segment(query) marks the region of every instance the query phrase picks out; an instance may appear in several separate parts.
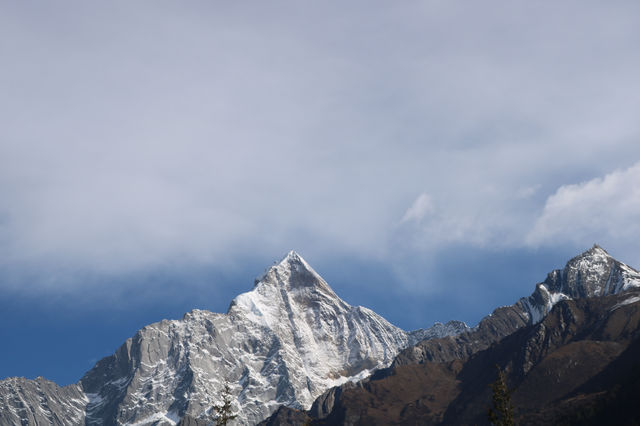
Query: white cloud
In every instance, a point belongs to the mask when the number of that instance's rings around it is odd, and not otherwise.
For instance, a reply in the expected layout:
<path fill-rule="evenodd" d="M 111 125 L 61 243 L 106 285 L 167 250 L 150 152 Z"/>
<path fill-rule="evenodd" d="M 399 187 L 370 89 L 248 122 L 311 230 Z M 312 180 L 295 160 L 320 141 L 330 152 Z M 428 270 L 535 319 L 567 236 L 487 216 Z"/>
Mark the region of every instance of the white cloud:
<path fill-rule="evenodd" d="M 640 162 L 629 168 L 612 172 L 604 176 L 581 183 L 561 186 L 556 192 L 547 199 L 543 211 L 525 240 L 532 245 L 538 245 L 564 243 L 572 243 L 584 246 L 597 242 L 607 247 L 618 247 L 618 251 L 623 253 L 629 250 L 633 253 L 640 253 L 640 249 L 636 247 L 640 238 Z"/>

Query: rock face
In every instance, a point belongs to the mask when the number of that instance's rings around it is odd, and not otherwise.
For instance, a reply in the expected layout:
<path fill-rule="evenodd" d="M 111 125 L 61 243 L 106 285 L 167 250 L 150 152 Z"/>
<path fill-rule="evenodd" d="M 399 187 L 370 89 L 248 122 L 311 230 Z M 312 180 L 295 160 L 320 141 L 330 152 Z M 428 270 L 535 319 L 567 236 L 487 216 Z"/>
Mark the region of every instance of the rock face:
<path fill-rule="evenodd" d="M 496 364 L 507 373 L 509 387 L 514 390 L 512 396 L 517 423 L 524 425 L 557 424 L 632 424 L 640 420 L 635 399 L 636 391 L 627 396 L 627 390 L 640 388 L 640 372 L 637 361 L 640 350 L 640 290 L 632 288 L 627 292 L 607 296 L 562 301 L 539 323 L 522 329 L 488 349 L 473 356 L 463 367 L 457 377 L 460 392 L 447 408 L 442 422 L 446 424 L 486 424 L 486 410 L 491 404 L 491 392 L 489 386 L 495 379 L 496 373 L 492 365 Z"/>
<path fill-rule="evenodd" d="M 0 383 L 0 424 L 59 424 L 116 425 L 177 424 L 186 414 L 192 422 L 209 417 L 212 405 L 220 403 L 221 390 L 227 382 L 232 392 L 236 424 L 255 424 L 267 417 L 281 405 L 299 409 L 308 409 L 316 398 L 327 389 L 345 382 L 365 378 L 372 371 L 389 365 L 401 349 L 422 339 L 467 330 L 463 323 L 436 324 L 435 328 L 408 333 L 394 326 L 369 309 L 351 306 L 339 298 L 322 278 L 295 252 L 290 252 L 280 263 L 270 268 L 255 284 L 253 290 L 235 297 L 226 314 L 197 310 L 186 314 L 182 320 L 163 321 L 146 326 L 129 339 L 112 355 L 99 361 L 77 384 L 64 388 L 43 380 L 8 379 Z"/>
<path fill-rule="evenodd" d="M 0 381 L 0 425 L 32 425 L 49 424 L 57 425 L 84 424 L 85 410 L 88 399 L 79 385 L 75 384 L 65 387 L 61 387 L 56 384 L 41 377 L 34 380 L 30 380 L 23 378 L 10 378 Z"/>

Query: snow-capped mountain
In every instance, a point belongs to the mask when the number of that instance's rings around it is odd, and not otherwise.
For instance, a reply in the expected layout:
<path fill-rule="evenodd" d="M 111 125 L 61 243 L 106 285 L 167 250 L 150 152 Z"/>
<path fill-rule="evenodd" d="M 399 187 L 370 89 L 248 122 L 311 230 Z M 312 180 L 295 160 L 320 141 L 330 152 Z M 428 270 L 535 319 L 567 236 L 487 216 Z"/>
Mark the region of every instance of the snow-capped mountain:
<path fill-rule="evenodd" d="M 316 397 L 332 386 L 366 377 L 373 370 L 388 366 L 400 350 L 425 338 L 456 334 L 467 329 L 463 323 L 454 322 L 408 333 L 394 326 L 369 309 L 351 306 L 339 298 L 322 278 L 296 252 L 290 252 L 280 263 L 270 268 L 256 283 L 253 290 L 235 297 L 226 314 L 197 310 L 187 313 L 182 320 L 166 320 L 146 326 L 129 339 L 112 355 L 99 361 L 78 383 L 62 388 L 45 380 L 8 379 L 0 383 L 0 424 L 48 424 L 129 425 L 174 424 L 187 413 L 196 419 L 209 417 L 212 405 L 219 403 L 224 382 L 230 385 L 237 424 L 255 424 L 265 418 L 280 405 L 308 409 Z"/>
<path fill-rule="evenodd" d="M 595 245 L 592 248 L 573 258 L 566 264 L 565 268 L 552 271 L 542 283 L 538 284 L 531 296 L 521 299 L 516 305 L 526 313 L 530 323 L 537 323 L 549 313 L 554 305 L 562 300 L 612 295 L 634 287 L 640 287 L 640 273 L 627 265 L 614 259 L 601 246 Z"/>

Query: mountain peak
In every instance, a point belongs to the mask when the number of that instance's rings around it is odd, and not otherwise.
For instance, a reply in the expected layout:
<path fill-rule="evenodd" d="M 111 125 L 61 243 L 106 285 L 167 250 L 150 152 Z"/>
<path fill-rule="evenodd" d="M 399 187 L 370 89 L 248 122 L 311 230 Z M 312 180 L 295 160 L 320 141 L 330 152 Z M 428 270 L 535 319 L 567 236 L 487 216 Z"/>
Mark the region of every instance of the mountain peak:
<path fill-rule="evenodd" d="M 545 283 L 549 283 L 549 277 L 553 283 L 557 283 L 556 279 L 560 274 L 567 280 L 570 288 L 568 294 L 572 297 L 589 297 L 602 294 L 600 293 L 608 280 L 610 281 L 611 271 L 621 264 L 617 260 L 610 256 L 608 252 L 598 245 L 594 243 L 593 247 L 576 256 L 568 261 L 564 269 L 552 272 Z M 549 289 L 567 292 L 568 288 L 559 288 L 552 284 Z"/>
<path fill-rule="evenodd" d="M 315 287 L 317 286 L 329 288 L 328 284 L 321 277 L 297 252 L 291 249 L 281 261 L 268 268 L 264 274 L 255 280 L 256 288 L 260 283 L 275 285 L 288 289 L 296 287 Z"/>
<path fill-rule="evenodd" d="M 547 289 L 552 292 L 562 292 L 571 298 L 582 297 L 590 297 L 608 294 L 613 290 L 610 285 L 613 273 L 619 269 L 620 263 L 610 256 L 603 248 L 594 243 L 593 247 L 578 255 L 568 261 L 564 269 L 554 271 L 550 274 L 545 282 Z"/>
<path fill-rule="evenodd" d="M 600 261 L 604 260 L 613 259 L 612 258 L 607 251 L 597 244 L 594 244 L 591 248 L 576 256 L 570 260 L 567 264 L 568 266 L 579 262 L 585 260 Z"/>
<path fill-rule="evenodd" d="M 308 306 L 319 303 L 327 305 L 340 306 L 346 309 L 349 305 L 337 296 L 328 284 L 299 254 L 292 250 L 279 262 L 274 262 L 273 266 L 269 267 L 263 275 L 257 278 L 253 289 L 236 297 L 232 302 L 229 308 L 229 312 L 239 310 L 247 312 L 260 313 L 255 318 L 251 313 L 251 317 L 260 321 L 267 320 L 270 324 L 272 318 L 278 318 L 281 314 L 265 314 L 265 312 L 280 309 L 284 312 L 290 311 L 293 306 Z"/>
<path fill-rule="evenodd" d="M 294 250 L 290 250 L 280 263 L 284 262 L 286 260 L 303 261 L 304 263 L 304 259 Z"/>
<path fill-rule="evenodd" d="M 295 251 L 291 249 L 287 254 L 278 264 L 278 266 L 283 267 L 290 268 L 294 267 L 299 266 L 312 270 L 308 263 Z"/>

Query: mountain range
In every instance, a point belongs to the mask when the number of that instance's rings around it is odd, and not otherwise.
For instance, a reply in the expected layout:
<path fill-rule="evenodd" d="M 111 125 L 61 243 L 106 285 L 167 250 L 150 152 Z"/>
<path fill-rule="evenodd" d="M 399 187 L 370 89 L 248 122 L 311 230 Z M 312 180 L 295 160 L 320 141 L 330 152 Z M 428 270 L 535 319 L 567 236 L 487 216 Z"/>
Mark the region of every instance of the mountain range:
<path fill-rule="evenodd" d="M 351 306 L 342 300 L 299 254 L 292 252 L 257 279 L 252 290 L 235 297 L 226 314 L 197 310 L 187 313 L 182 320 L 166 320 L 146 326 L 125 342 L 114 354 L 101 360 L 75 384 L 61 387 L 45 379 L 8 378 L 0 382 L 0 425 L 72 424 L 103 425 L 143 425 L 208 424 L 214 404 L 220 403 L 224 384 L 230 387 L 237 424 L 300 424 L 307 422 L 322 424 L 449 424 L 482 423 L 481 413 L 490 398 L 487 390 L 497 363 L 508 373 L 510 384 L 533 392 L 545 383 L 539 365 L 565 365 L 548 359 L 551 355 L 570 363 L 573 352 L 567 346 L 593 355 L 591 362 L 599 373 L 611 367 L 620 374 L 625 368 L 610 366 L 634 350 L 640 273 L 608 255 L 598 245 L 569 261 L 564 269 L 551 272 L 529 297 L 522 298 L 511 306 L 498 308 L 472 329 L 457 320 L 406 333 L 369 309 Z M 593 382 L 566 379 L 542 415 L 554 419 L 568 397 L 581 386 L 597 396 L 583 398 L 583 404 L 575 403 L 571 408 L 607 404 L 605 379 L 598 381 L 592 373 Z M 514 392 L 520 418 L 535 423 L 538 419 L 524 407 L 534 407 L 540 398 L 530 398 L 528 391 Z M 583 341 L 610 342 L 591 347 Z"/>
<path fill-rule="evenodd" d="M 330 389 L 317 399 L 310 410 L 302 412 L 282 407 L 263 424 L 333 424 L 356 425 L 418 424 L 477 425 L 488 424 L 487 412 L 492 403 L 490 384 L 497 379 L 496 366 L 505 372 L 512 395 L 517 424 L 640 424 L 632 397 L 640 388 L 640 326 L 640 273 L 610 256 L 598 245 L 570 260 L 564 268 L 551 272 L 532 294 L 510 306 L 498 308 L 472 329 L 459 335 L 425 340 L 402 351 L 390 366 L 357 383 L 349 383 Z"/>

